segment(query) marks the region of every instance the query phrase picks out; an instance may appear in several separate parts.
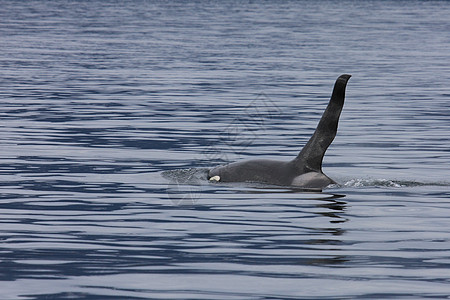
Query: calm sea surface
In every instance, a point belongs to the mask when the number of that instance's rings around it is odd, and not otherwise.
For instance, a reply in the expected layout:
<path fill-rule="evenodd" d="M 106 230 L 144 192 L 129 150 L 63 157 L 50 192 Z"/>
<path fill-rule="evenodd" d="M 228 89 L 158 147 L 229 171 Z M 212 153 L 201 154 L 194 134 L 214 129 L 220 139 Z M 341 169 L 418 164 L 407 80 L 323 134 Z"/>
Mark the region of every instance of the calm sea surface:
<path fill-rule="evenodd" d="M 26 1 L 0 1 L 0 299 L 352 299 L 450 299 L 450 1 Z M 304 193 L 286 188 L 260 185 L 207 183 L 205 169 L 226 162 L 250 158 L 293 159 L 310 137 L 328 101 L 335 79 L 342 73 L 352 74 L 337 137 L 325 156 L 324 172 L 340 183 L 319 193 Z"/>

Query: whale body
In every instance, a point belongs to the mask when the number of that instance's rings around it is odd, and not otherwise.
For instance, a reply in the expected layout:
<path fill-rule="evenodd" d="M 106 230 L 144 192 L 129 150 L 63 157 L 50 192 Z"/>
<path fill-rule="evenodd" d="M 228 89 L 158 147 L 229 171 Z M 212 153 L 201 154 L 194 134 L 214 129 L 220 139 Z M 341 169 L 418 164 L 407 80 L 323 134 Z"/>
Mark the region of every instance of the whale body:
<path fill-rule="evenodd" d="M 322 172 L 322 163 L 325 152 L 336 136 L 340 115 L 344 104 L 346 85 L 352 75 L 344 74 L 337 78 L 329 103 L 322 116 L 314 133 L 300 152 L 297 157 L 290 161 L 282 161 L 262 159 L 251 160 L 235 162 L 210 169 L 208 173 L 208 179 L 211 181 L 226 182 L 253 182 L 285 186 L 293 186 L 306 189 L 322 189 L 331 184 L 337 183 Z"/>

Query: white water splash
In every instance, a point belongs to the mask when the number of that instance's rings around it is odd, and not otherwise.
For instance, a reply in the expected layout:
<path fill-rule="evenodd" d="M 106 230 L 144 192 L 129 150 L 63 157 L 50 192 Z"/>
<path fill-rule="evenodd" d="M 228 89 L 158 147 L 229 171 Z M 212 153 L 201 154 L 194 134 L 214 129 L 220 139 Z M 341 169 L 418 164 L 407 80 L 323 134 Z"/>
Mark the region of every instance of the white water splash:
<path fill-rule="evenodd" d="M 341 186 L 348 187 L 387 187 L 398 188 L 407 187 L 428 186 L 450 186 L 450 183 L 446 182 L 422 182 L 403 180 L 376 179 L 351 179 L 347 181 Z"/>
<path fill-rule="evenodd" d="M 348 187 L 391 187 L 398 188 L 402 187 L 407 186 L 398 181 L 394 181 L 386 179 L 351 179 L 343 184 L 343 186 Z"/>

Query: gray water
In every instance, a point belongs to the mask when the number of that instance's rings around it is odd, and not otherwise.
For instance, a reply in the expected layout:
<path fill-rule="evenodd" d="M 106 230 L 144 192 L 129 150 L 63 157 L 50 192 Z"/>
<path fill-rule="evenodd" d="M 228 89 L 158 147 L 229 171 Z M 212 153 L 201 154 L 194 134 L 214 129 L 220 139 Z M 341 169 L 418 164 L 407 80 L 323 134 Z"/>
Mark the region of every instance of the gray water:
<path fill-rule="evenodd" d="M 401 299 L 450 298 L 450 184 L 449 173 L 450 149 L 450 3 L 446 1 L 123 1 L 0 1 L 0 299 Z M 292 159 L 310 137 L 328 101 L 335 79 L 342 73 L 352 74 L 337 136 L 324 158 L 324 172 L 339 183 L 319 193 L 306 193 L 285 187 L 243 184 L 211 184 L 205 178 L 206 169 L 222 163 L 248 158 Z"/>

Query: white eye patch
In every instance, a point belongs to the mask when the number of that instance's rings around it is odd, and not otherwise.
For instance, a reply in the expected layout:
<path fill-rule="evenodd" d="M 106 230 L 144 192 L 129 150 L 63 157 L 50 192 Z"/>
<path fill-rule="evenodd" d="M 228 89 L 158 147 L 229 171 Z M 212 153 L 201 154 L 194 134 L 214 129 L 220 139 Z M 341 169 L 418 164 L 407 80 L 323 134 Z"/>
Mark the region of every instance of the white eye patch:
<path fill-rule="evenodd" d="M 217 175 L 212 177 L 208 180 L 212 182 L 216 182 L 220 181 L 220 176 Z"/>

